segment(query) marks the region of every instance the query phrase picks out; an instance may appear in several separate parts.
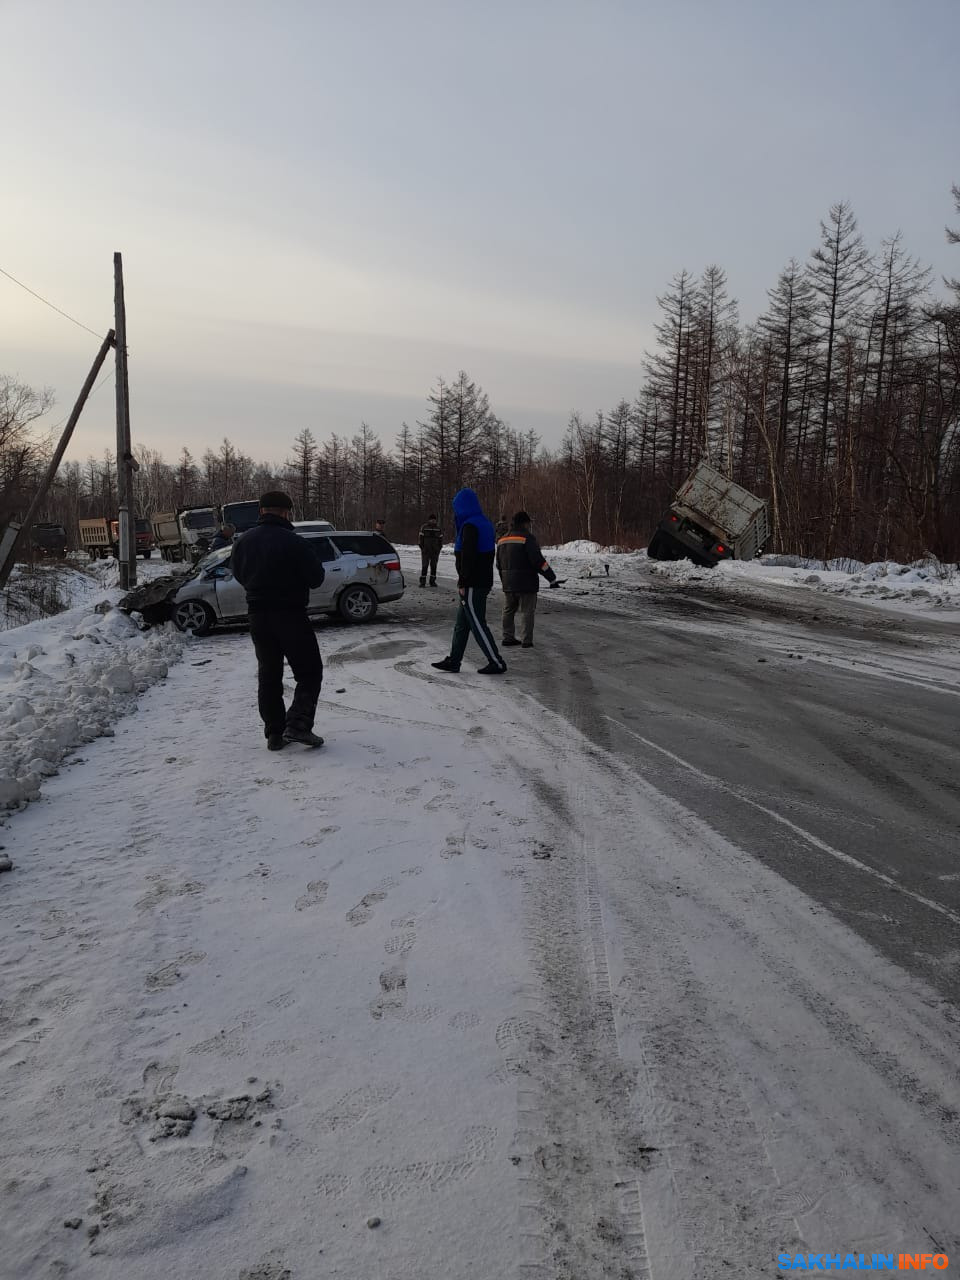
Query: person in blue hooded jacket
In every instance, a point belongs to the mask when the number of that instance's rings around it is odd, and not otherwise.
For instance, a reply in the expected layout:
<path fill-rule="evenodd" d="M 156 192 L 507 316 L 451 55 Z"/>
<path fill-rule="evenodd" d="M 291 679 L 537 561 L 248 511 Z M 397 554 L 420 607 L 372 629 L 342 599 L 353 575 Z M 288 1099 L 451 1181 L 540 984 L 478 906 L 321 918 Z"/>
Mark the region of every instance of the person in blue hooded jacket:
<path fill-rule="evenodd" d="M 486 659 L 486 665 L 478 669 L 479 674 L 502 674 L 507 668 L 499 652 L 486 620 L 486 601 L 493 584 L 496 541 L 493 524 L 483 513 L 477 494 L 471 489 L 463 488 L 455 495 L 452 502 L 456 530 L 455 553 L 460 601 L 452 638 L 450 656 L 431 665 L 436 669 L 458 673 L 471 632 Z"/>

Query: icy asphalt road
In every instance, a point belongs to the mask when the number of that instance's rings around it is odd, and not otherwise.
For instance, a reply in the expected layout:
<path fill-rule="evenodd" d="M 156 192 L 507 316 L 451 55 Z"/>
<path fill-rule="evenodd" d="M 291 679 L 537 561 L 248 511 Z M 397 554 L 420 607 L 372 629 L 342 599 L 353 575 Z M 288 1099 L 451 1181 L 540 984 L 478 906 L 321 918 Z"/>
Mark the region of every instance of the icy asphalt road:
<path fill-rule="evenodd" d="M 529 694 L 730 841 L 784 877 L 883 953 L 960 1005 L 960 626 L 891 613 L 797 589 L 736 590 L 726 594 L 664 582 L 647 573 L 643 590 L 626 595 L 611 580 L 572 581 L 558 593 L 541 592 L 534 651 L 506 650 L 512 688 Z M 452 604 L 413 588 L 403 607 L 434 621 L 442 654 Z M 499 595 L 489 603 L 494 633 L 499 636 Z"/>

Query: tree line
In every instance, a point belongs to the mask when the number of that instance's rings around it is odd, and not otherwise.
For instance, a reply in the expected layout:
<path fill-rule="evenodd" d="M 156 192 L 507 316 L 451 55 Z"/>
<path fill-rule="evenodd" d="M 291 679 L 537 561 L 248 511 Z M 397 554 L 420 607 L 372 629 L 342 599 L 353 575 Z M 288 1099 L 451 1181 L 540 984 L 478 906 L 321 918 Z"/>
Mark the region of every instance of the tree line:
<path fill-rule="evenodd" d="M 710 265 L 699 277 L 681 269 L 660 296 L 654 349 L 644 355 L 639 391 L 608 409 L 571 413 L 559 448 L 545 448 L 537 435 L 500 419 L 481 386 L 463 371 L 429 390 L 422 421 L 403 423 L 389 446 L 364 422 L 352 436 L 299 431 L 284 461 L 256 462 L 227 440 L 196 459 L 186 446 L 172 463 L 148 447 L 137 448 L 136 514 L 245 499 L 276 486 L 290 490 L 300 517 L 326 517 L 340 527 L 368 527 L 381 516 L 392 538 L 409 541 L 430 511 L 449 524 L 449 501 L 456 489 L 469 483 L 496 520 L 521 507 L 533 513 L 542 540 L 553 543 L 581 537 L 624 547 L 644 546 L 675 490 L 699 459 L 708 459 L 735 480 L 769 499 L 773 535 L 770 549 L 826 558 L 911 559 L 928 553 L 953 562 L 960 554 L 960 279 L 935 290 L 930 271 L 910 255 L 899 233 L 868 250 L 849 204 L 835 204 L 820 225 L 819 241 L 805 261 L 790 259 L 769 291 L 767 310 L 752 324 L 742 324 L 723 269 Z M 0 524 L 23 509 L 52 442 L 36 429 L 50 397 L 0 377 Z M 110 455 L 62 466 L 45 517 L 74 531 L 79 517 L 116 513 L 115 459 Z M 950 243 L 960 243 L 960 230 L 947 230 Z M 952 190 L 960 214 L 960 185 Z"/>

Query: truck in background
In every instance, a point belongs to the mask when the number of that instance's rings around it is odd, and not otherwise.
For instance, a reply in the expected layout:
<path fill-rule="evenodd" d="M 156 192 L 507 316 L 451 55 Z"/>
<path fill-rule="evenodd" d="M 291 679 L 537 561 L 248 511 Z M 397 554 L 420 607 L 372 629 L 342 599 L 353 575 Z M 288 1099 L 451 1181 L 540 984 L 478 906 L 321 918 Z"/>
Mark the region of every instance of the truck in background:
<path fill-rule="evenodd" d="M 87 552 L 91 559 L 104 558 L 116 554 L 118 549 L 114 540 L 111 524 L 105 517 L 97 518 L 81 519 L 78 523 L 80 547 Z"/>
<path fill-rule="evenodd" d="M 119 521 L 103 518 L 85 519 L 79 521 L 79 537 L 81 548 L 87 552 L 91 559 L 104 558 L 110 556 L 119 557 Z M 151 558 L 154 544 L 154 536 L 150 521 L 143 519 L 135 519 L 134 528 L 136 544 L 136 554 L 146 558 Z"/>
<path fill-rule="evenodd" d="M 648 556 L 653 559 L 674 560 L 686 558 L 701 566 L 712 567 L 724 559 L 752 559 L 762 553 L 770 533 L 766 501 L 732 481 L 707 462 L 700 462 L 678 491 L 676 498 L 661 520 L 648 546 Z"/>
<path fill-rule="evenodd" d="M 61 559 L 65 556 L 67 547 L 68 537 L 65 527 L 61 524 L 49 523 L 33 523 L 30 532 L 30 546 L 36 554 L 43 557 L 54 557 Z"/>
<path fill-rule="evenodd" d="M 152 520 L 152 533 L 163 559 L 171 562 L 190 561 L 195 562 L 209 550 L 209 546 L 219 527 L 217 512 L 213 507 L 198 508 L 184 508 L 171 512 L 154 513 Z"/>
<path fill-rule="evenodd" d="M 135 519 L 134 528 L 136 544 L 136 554 L 145 558 L 151 558 L 154 544 L 154 539 L 151 522 L 145 519 Z M 114 520 L 111 524 L 111 531 L 119 554 L 119 522 Z"/>
<path fill-rule="evenodd" d="M 222 504 L 220 510 L 221 524 L 231 524 L 238 535 L 248 530 L 257 524 L 259 517 L 259 500 L 246 500 Z"/>

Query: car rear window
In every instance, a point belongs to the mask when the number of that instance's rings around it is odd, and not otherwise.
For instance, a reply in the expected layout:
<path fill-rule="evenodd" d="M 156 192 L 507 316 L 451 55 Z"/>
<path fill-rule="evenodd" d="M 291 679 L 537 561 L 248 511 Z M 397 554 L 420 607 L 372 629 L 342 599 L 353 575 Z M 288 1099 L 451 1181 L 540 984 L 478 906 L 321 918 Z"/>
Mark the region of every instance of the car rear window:
<path fill-rule="evenodd" d="M 353 534 L 332 534 L 333 541 L 342 552 L 352 553 L 368 556 L 377 556 L 387 554 L 396 554 L 394 548 L 387 540 L 377 533 L 357 533 Z"/>
<path fill-rule="evenodd" d="M 308 533 L 305 539 L 308 543 L 316 556 L 324 563 L 327 563 L 337 559 L 337 554 L 328 537 L 317 536 Z"/>

